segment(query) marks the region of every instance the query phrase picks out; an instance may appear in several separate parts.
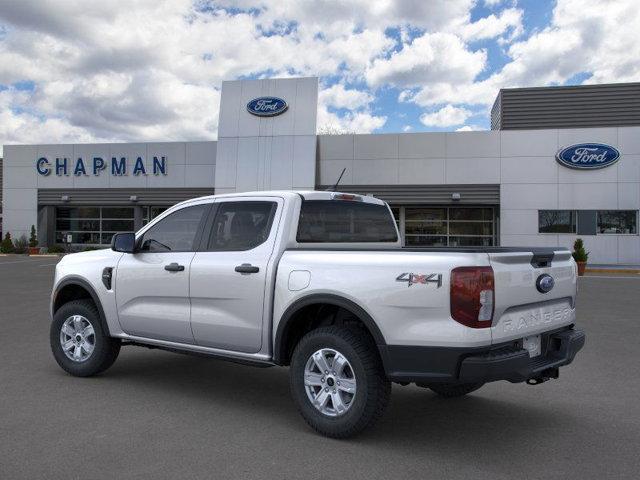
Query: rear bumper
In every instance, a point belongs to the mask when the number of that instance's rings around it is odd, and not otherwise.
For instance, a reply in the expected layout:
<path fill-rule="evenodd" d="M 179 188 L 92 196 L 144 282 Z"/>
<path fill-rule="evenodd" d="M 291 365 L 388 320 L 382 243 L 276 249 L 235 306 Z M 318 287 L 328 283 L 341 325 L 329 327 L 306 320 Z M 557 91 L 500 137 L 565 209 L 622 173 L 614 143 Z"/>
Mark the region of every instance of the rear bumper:
<path fill-rule="evenodd" d="M 532 379 L 544 379 L 557 376 L 558 367 L 570 364 L 579 350 L 585 345 L 585 333 L 572 327 L 542 333 L 542 355 L 530 359 L 528 351 L 522 348 L 521 341 L 515 341 L 489 347 L 464 348 L 448 347 L 382 346 L 380 350 L 387 375 L 392 381 L 414 383 L 432 383 L 436 382 L 457 383 L 487 382 L 505 380 L 516 383 Z"/>

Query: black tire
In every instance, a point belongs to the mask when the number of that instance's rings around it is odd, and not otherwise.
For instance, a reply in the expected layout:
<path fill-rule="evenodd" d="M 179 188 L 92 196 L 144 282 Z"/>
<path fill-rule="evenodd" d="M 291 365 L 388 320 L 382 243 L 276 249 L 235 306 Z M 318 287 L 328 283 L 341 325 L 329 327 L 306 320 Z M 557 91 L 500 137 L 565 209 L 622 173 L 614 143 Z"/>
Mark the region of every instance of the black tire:
<path fill-rule="evenodd" d="M 467 394 L 477 390 L 485 384 L 482 381 L 477 383 L 448 384 L 444 383 L 440 384 L 429 384 L 428 386 L 432 391 L 441 396 L 447 398 L 453 398 L 463 396 Z"/>
<path fill-rule="evenodd" d="M 391 390 L 391 384 L 385 375 L 381 361 L 375 345 L 360 329 L 332 326 L 319 328 L 308 333 L 300 340 L 293 352 L 290 370 L 290 386 L 292 396 L 302 416 L 311 427 L 323 435 L 334 438 L 345 438 L 353 436 L 374 424 L 383 414 L 388 404 Z M 304 382 L 305 368 L 307 362 L 314 352 L 323 348 L 334 349 L 344 355 L 351 365 L 357 383 L 355 396 L 346 412 L 339 416 L 333 417 L 324 414 L 314 407 L 307 395 Z"/>
<path fill-rule="evenodd" d="M 85 377 L 98 374 L 106 370 L 114 363 L 118 356 L 121 344 L 119 339 L 109 337 L 103 329 L 98 311 L 93 302 L 89 300 L 75 300 L 65 304 L 56 311 L 50 330 L 50 343 L 54 358 L 62 369 L 74 376 Z M 90 323 L 94 331 L 94 348 L 90 356 L 85 361 L 75 361 L 67 357 L 62 347 L 60 340 L 61 330 L 64 323 L 68 318 L 75 315 L 81 315 Z"/>

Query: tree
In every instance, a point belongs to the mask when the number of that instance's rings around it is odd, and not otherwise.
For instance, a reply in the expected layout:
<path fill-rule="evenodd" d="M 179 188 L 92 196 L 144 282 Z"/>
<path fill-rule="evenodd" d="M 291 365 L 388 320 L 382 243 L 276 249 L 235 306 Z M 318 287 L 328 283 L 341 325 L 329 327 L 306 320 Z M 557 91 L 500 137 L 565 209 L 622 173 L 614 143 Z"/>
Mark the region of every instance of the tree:
<path fill-rule="evenodd" d="M 2 241 L 0 245 L 0 251 L 3 253 L 13 253 L 15 249 L 9 232 L 7 232 L 4 239 Z"/>
<path fill-rule="evenodd" d="M 37 247 L 38 243 L 36 231 L 34 224 L 31 227 L 29 242 L 29 247 Z"/>
<path fill-rule="evenodd" d="M 575 261 L 578 262 L 586 262 L 590 253 L 585 251 L 583 240 L 579 238 L 577 238 L 574 243 L 574 249 L 572 254 Z"/>

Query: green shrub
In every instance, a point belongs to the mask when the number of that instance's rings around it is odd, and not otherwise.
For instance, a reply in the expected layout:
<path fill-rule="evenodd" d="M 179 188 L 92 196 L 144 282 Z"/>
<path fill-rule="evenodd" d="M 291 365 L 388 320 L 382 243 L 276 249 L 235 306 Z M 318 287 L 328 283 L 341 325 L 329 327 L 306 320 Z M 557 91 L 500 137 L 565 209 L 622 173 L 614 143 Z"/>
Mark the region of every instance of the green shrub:
<path fill-rule="evenodd" d="M 573 250 L 573 254 L 572 252 L 573 257 L 576 262 L 587 262 L 589 254 L 584 248 L 583 239 L 577 238 L 574 243 Z"/>
<path fill-rule="evenodd" d="M 14 253 L 15 249 L 9 232 L 7 232 L 4 238 L 0 244 L 0 252 L 5 253 Z"/>
<path fill-rule="evenodd" d="M 21 235 L 14 243 L 14 249 L 16 254 L 22 254 L 27 253 L 28 243 L 27 237 L 25 235 Z"/>
<path fill-rule="evenodd" d="M 38 243 L 36 231 L 34 224 L 31 227 L 29 242 L 29 247 L 37 247 Z"/>
<path fill-rule="evenodd" d="M 61 246 L 57 245 L 53 245 L 47 248 L 48 253 L 54 254 L 65 253 L 65 249 Z"/>

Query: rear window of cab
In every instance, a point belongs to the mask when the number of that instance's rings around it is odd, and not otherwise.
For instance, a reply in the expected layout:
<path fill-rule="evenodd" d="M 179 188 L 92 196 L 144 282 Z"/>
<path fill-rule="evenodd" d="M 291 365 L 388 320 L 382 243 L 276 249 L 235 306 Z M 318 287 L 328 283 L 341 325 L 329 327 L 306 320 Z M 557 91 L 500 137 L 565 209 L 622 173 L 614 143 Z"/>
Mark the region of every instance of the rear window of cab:
<path fill-rule="evenodd" d="M 335 200 L 305 200 L 302 204 L 296 239 L 298 243 L 343 243 L 396 242 L 398 238 L 394 218 L 386 205 L 373 204 L 355 201 Z"/>

